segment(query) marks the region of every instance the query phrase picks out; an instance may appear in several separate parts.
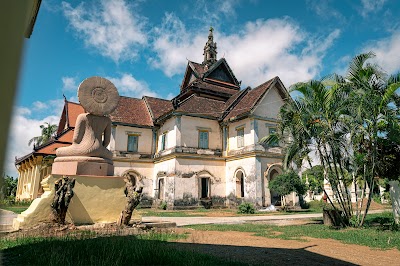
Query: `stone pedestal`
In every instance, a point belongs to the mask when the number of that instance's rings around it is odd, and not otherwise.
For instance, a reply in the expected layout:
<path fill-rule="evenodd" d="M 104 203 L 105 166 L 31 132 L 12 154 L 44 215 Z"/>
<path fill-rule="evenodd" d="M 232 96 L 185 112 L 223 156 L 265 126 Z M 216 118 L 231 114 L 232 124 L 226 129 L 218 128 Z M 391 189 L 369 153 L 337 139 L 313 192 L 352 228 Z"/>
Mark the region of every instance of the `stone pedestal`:
<path fill-rule="evenodd" d="M 66 222 L 72 222 L 76 224 L 112 223 L 117 222 L 126 203 L 126 198 L 124 193 L 125 183 L 123 177 L 107 176 L 73 176 L 76 180 L 75 186 L 73 190 L 74 194 L 69 205 L 66 218 Z M 60 179 L 62 175 L 51 175 L 44 179 L 41 183 L 45 191 L 41 198 L 38 198 L 33 201 L 30 207 L 15 218 L 13 224 L 14 229 L 19 229 L 28 228 L 36 225 L 41 222 L 50 222 L 52 217 L 50 205 L 53 201 L 55 190 L 54 184 L 56 180 Z M 135 216 L 137 221 L 141 218 Z"/>
<path fill-rule="evenodd" d="M 113 176 L 114 172 L 114 167 L 112 161 L 96 157 L 73 156 L 69 157 L 59 157 L 55 159 L 52 168 L 52 175 L 77 175 L 100 176 Z"/>

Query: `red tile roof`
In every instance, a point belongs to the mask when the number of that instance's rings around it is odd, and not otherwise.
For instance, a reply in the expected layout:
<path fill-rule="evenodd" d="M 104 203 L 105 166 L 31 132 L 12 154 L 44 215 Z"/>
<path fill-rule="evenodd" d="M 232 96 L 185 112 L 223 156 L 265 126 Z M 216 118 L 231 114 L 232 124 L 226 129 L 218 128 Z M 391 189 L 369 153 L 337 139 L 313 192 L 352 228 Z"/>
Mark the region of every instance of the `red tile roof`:
<path fill-rule="evenodd" d="M 199 89 L 222 93 L 232 95 L 238 92 L 238 90 L 236 89 L 228 88 L 224 86 L 220 86 L 215 84 L 211 84 L 203 81 L 199 79 L 196 80 L 196 81 L 191 84 L 191 87 L 199 88 Z"/>
<path fill-rule="evenodd" d="M 66 106 L 67 106 L 68 117 L 68 121 L 69 127 L 75 127 L 75 123 L 78 116 L 80 114 L 85 112 L 83 108 L 80 104 L 72 102 L 67 102 Z"/>
<path fill-rule="evenodd" d="M 202 77 L 202 75 L 207 71 L 204 69 L 204 65 L 200 64 L 195 62 L 189 61 L 189 64 L 193 64 L 191 65 L 193 66 L 195 71 L 197 72 L 200 77 Z"/>
<path fill-rule="evenodd" d="M 69 130 L 65 132 L 59 136 L 57 136 L 57 140 L 63 142 L 67 142 L 72 143 L 72 142 L 74 131 L 72 128 L 71 130 Z"/>
<path fill-rule="evenodd" d="M 151 116 L 153 120 L 155 120 L 159 118 L 163 115 L 173 110 L 173 106 L 171 101 L 147 96 L 142 97 L 147 104 Z"/>
<path fill-rule="evenodd" d="M 265 93 L 275 81 L 278 78 L 276 77 L 262 84 L 255 88 L 248 91 L 246 95 L 243 96 L 243 97 L 224 119 L 224 121 L 226 121 L 230 119 L 248 112 L 251 111 Z"/>
<path fill-rule="evenodd" d="M 220 117 L 223 112 L 225 102 L 207 98 L 194 95 L 193 95 L 181 103 L 177 110 L 178 111 L 184 112 L 192 114 L 202 115 L 215 117 L 216 118 Z"/>
<path fill-rule="evenodd" d="M 110 119 L 114 122 L 127 124 L 132 125 L 149 126 L 153 126 L 153 124 L 149 111 L 146 106 L 145 102 L 141 99 L 131 98 L 123 96 L 120 96 L 119 102 L 117 107 L 110 115 Z"/>
<path fill-rule="evenodd" d="M 61 147 L 65 147 L 70 145 L 70 143 L 64 143 L 54 142 L 41 148 L 35 151 L 35 154 L 42 154 L 55 155 L 56 151 L 57 148 Z M 72 143 L 72 138 L 71 141 Z"/>

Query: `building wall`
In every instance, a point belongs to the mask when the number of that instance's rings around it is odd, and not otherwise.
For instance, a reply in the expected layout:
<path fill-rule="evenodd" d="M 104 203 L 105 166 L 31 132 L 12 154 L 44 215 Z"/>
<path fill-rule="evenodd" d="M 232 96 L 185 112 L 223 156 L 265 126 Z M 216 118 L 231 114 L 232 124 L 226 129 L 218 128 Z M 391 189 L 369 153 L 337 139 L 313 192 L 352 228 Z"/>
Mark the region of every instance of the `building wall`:
<path fill-rule="evenodd" d="M 126 126 L 116 125 L 118 126 L 114 126 L 113 133 L 113 139 L 110 143 L 110 151 L 122 151 L 126 152 L 128 144 L 128 134 L 139 135 L 138 148 L 138 153 L 143 153 L 150 154 L 152 150 L 152 129 Z"/>
<path fill-rule="evenodd" d="M 237 147 L 237 128 L 244 127 L 244 146 L 246 146 L 254 144 L 254 136 L 251 129 L 250 119 L 243 119 L 245 120 L 240 120 L 229 124 L 228 135 L 228 150 L 227 151 L 241 149 Z"/>
<path fill-rule="evenodd" d="M 176 160 L 176 169 L 178 173 L 176 183 L 180 185 L 176 187 L 175 198 L 183 198 L 184 193 L 189 193 L 195 198 L 200 198 L 200 183 L 199 179 L 202 177 L 210 178 L 210 196 L 214 196 L 225 197 L 225 161 L 212 159 L 213 160 L 205 159 L 190 159 L 180 158 Z"/>
<path fill-rule="evenodd" d="M 114 161 L 114 176 L 121 176 L 128 171 L 132 171 L 138 174 L 139 178 L 137 180 L 139 185 L 143 187 L 143 194 L 149 197 L 153 197 L 154 192 L 153 185 L 153 180 L 154 164 L 151 162 L 142 162 L 139 160 L 131 161 Z"/>
<path fill-rule="evenodd" d="M 267 91 L 263 98 L 255 109 L 254 111 L 254 115 L 262 117 L 275 119 L 278 118 L 278 115 L 281 107 L 284 103 L 276 88 L 274 87 Z"/>
<path fill-rule="evenodd" d="M 181 139 L 181 146 L 190 147 L 199 147 L 199 130 L 207 130 L 209 133 L 209 149 L 222 149 L 222 145 L 221 132 L 220 127 L 218 121 L 214 120 L 207 119 L 195 117 L 186 116 L 182 116 L 181 121 L 181 130 L 182 134 Z"/>
<path fill-rule="evenodd" d="M 157 135 L 158 139 L 158 143 L 157 152 L 161 151 L 162 140 L 161 142 L 161 140 L 164 133 L 166 134 L 166 149 L 168 149 L 176 146 L 177 138 L 177 130 L 176 125 L 177 119 L 176 117 L 172 117 L 165 121 L 165 122 L 160 128 Z"/>

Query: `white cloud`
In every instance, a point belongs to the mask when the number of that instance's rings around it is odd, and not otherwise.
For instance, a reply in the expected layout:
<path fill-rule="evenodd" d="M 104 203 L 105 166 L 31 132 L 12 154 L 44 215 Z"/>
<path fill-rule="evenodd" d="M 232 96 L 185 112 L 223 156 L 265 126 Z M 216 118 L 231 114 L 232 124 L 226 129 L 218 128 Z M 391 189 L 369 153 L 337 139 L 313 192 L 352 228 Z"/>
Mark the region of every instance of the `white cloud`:
<path fill-rule="evenodd" d="M 375 13 L 382 9 L 384 5 L 387 0 L 361 0 L 362 7 L 361 11 L 361 15 L 364 17 L 365 17 L 370 13 Z"/>
<path fill-rule="evenodd" d="M 74 8 L 68 3 L 62 1 L 62 6 L 65 17 L 67 18 L 72 29 L 76 32 L 78 37 L 82 39 L 87 47 L 96 49 L 102 55 L 110 58 L 116 62 L 134 59 L 138 55 L 138 51 L 142 45 L 146 45 L 147 41 L 147 37 L 144 31 L 144 24 L 145 19 L 140 17 L 137 13 L 131 12 L 132 6 L 128 4 L 123 0 L 114 0 L 112 1 L 102 0 L 100 5 L 94 5 L 88 6 L 83 3 Z"/>
<path fill-rule="evenodd" d="M 35 116 L 52 115 L 60 115 L 63 107 L 64 105 L 64 100 L 62 99 L 57 99 L 53 100 L 48 100 L 47 102 L 37 101 L 33 102 L 32 105 L 31 109 L 25 108 L 17 108 L 17 112 L 22 112 L 18 110 L 23 110 L 25 109 L 30 112 L 25 114 L 25 115 L 29 115 L 34 111 Z"/>
<path fill-rule="evenodd" d="M 16 107 L 14 111 L 11 122 L 9 133 L 8 142 L 7 140 L 8 146 L 5 163 L 5 173 L 17 177 L 18 175 L 16 169 L 14 165 L 15 157 L 19 158 L 32 152 L 33 148 L 32 146 L 28 146 L 28 141 L 32 138 L 41 134 L 40 126 L 46 122 L 53 124 L 58 124 L 59 117 L 54 115 L 50 115 L 40 119 L 30 118 L 31 113 L 32 114 L 31 110 L 25 107 Z"/>
<path fill-rule="evenodd" d="M 224 55 L 232 68 L 238 79 L 243 79 L 243 85 L 255 86 L 275 76 L 280 76 L 285 85 L 290 85 L 296 82 L 316 78 L 321 68 L 321 63 L 327 50 L 340 35 L 340 30 L 336 29 L 326 36 L 314 36 L 304 31 L 294 22 L 287 18 L 281 19 L 258 20 L 254 22 L 249 22 L 235 34 L 225 35 L 217 30 L 215 31 L 214 38 L 218 46 L 218 59 Z M 152 47 L 156 52 L 156 57 L 151 59 L 153 66 L 160 69 L 169 77 L 183 72 L 187 63 L 185 57 L 198 62 L 203 62 L 202 55 L 204 45 L 207 39 L 207 29 L 187 31 L 185 26 L 179 18 L 172 14 L 166 14 L 162 26 L 156 29 L 157 36 Z"/>
<path fill-rule="evenodd" d="M 231 20 L 237 16 L 236 12 L 236 8 L 239 3 L 239 0 L 216 0 L 212 1 L 204 0 L 199 0 L 192 2 L 187 2 L 189 3 L 186 7 L 186 12 L 190 12 L 192 18 L 199 20 L 208 26 L 214 26 L 218 25 L 222 18 L 225 18 Z"/>
<path fill-rule="evenodd" d="M 78 88 L 77 78 L 75 77 L 71 77 L 65 76 L 67 77 L 62 77 L 63 89 L 63 91 L 76 91 Z"/>
<path fill-rule="evenodd" d="M 320 17 L 327 20 L 333 18 L 334 18 L 336 23 L 339 22 L 343 22 L 345 21 L 345 17 L 336 9 L 331 5 L 332 0 L 323 0 L 317 1 L 311 0 L 307 0 L 306 3 L 307 3 L 307 7 L 311 9 L 313 11 Z"/>
<path fill-rule="evenodd" d="M 373 51 L 376 55 L 374 59 L 384 70 L 390 74 L 400 71 L 400 62 L 399 58 L 400 52 L 400 29 L 393 32 L 391 36 L 378 40 L 371 42 L 364 47 L 363 50 L 365 52 Z"/>
<path fill-rule="evenodd" d="M 108 79 L 115 85 L 121 95 L 131 97 L 140 98 L 143 96 L 148 96 L 157 97 L 157 93 L 151 90 L 146 82 L 135 79 L 131 74 L 123 73 L 121 77 L 117 78 L 113 77 L 105 77 Z"/>

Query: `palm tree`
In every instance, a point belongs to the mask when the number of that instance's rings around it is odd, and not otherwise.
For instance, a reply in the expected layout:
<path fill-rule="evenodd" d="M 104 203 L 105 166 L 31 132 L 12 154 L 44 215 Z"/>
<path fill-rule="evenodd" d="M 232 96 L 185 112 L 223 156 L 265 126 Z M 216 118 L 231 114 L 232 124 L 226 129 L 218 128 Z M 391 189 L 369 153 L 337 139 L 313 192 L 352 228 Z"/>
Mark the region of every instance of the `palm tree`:
<path fill-rule="evenodd" d="M 400 85 L 400 74 L 389 78 L 375 65 L 366 63 L 367 60 L 373 57 L 373 53 L 358 55 L 352 60 L 346 78 L 336 75 L 318 81 L 312 81 L 295 84 L 291 89 L 301 95 L 296 99 L 288 101 L 280 110 L 281 122 L 277 134 L 260 140 L 265 145 L 278 139 L 285 144 L 286 155 L 284 162 L 284 167 L 291 167 L 301 164 L 304 159 L 308 159 L 308 155 L 311 150 L 315 151 L 319 160 L 325 171 L 325 177 L 330 183 L 338 205 L 333 204 L 332 200 L 328 197 L 333 208 L 343 211 L 344 218 L 341 223 L 348 225 L 353 213 L 351 201 L 351 194 L 348 188 L 351 182 L 352 176 L 363 184 L 363 195 L 368 184 L 371 192 L 368 197 L 367 205 L 356 209 L 356 225 L 361 227 L 369 208 L 376 177 L 379 173 L 377 167 L 380 158 L 377 150 L 379 138 L 386 135 L 395 128 L 399 129 L 399 116 L 397 108 L 391 108 L 398 100 L 394 93 Z"/>
<path fill-rule="evenodd" d="M 386 136 L 390 135 L 395 131 L 399 132 L 399 114 L 395 104 L 397 97 L 395 92 L 400 86 L 400 73 L 389 77 L 379 66 L 366 62 L 375 56 L 372 52 L 364 54 L 361 54 L 355 57 L 350 64 L 346 80 L 346 82 L 340 84 L 351 88 L 351 96 L 352 100 L 349 107 L 352 113 L 351 138 L 352 147 L 354 151 L 354 156 L 358 158 L 353 162 L 359 172 L 357 174 L 362 176 L 362 180 L 364 185 L 362 192 L 364 195 L 367 184 L 370 190 L 364 213 L 360 214 L 363 207 L 362 202 L 356 214 L 357 218 L 357 224 L 363 224 L 371 203 L 372 196 L 377 177 L 384 173 L 378 167 L 381 163 L 383 156 L 378 149 L 379 145 Z"/>
<path fill-rule="evenodd" d="M 45 122 L 44 125 L 40 125 L 41 131 L 41 136 L 37 136 L 30 139 L 28 143 L 29 147 L 33 142 L 34 146 L 38 146 L 47 142 L 51 139 L 53 135 L 56 131 L 57 129 L 57 125 L 48 123 L 49 122 Z"/>

